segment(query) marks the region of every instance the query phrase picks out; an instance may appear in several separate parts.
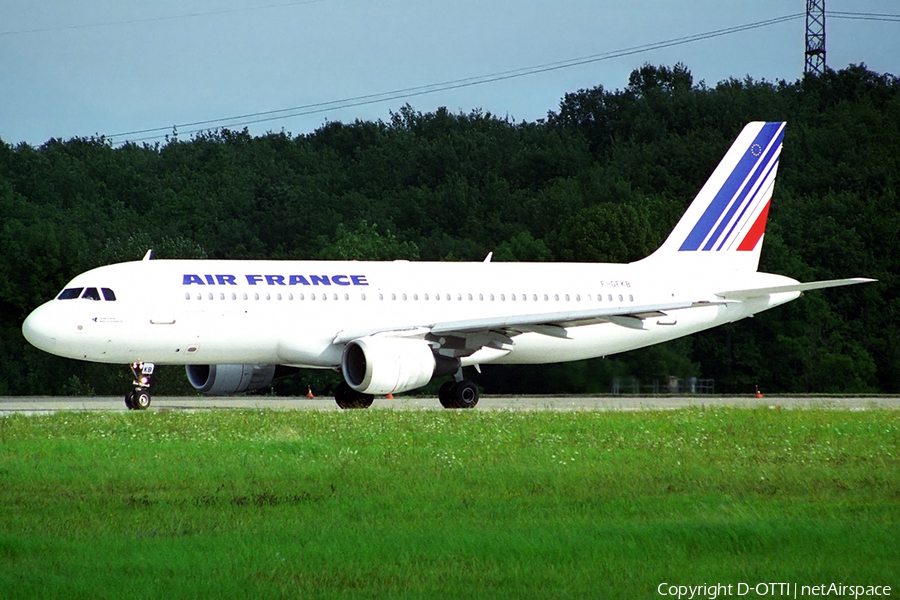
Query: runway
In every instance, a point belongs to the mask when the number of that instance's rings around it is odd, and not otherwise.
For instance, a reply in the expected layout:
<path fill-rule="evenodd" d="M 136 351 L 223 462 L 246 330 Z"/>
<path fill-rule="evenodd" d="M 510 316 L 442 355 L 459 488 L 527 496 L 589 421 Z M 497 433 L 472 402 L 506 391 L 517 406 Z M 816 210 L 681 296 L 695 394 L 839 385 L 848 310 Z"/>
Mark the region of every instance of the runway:
<path fill-rule="evenodd" d="M 840 410 L 900 409 L 900 396 L 773 396 L 758 398 L 750 396 L 621 396 L 483 396 L 474 410 L 486 411 L 499 410 L 518 410 L 585 411 L 594 410 L 617 411 L 666 410 L 690 407 L 724 407 L 788 409 L 822 408 Z M 228 397 L 161 397 L 153 397 L 150 411 L 227 409 L 256 410 L 303 410 L 340 411 L 332 398 L 250 396 Z M 0 417 L 15 414 L 37 415 L 63 411 L 90 412 L 128 412 L 121 397 L 1 397 L 0 402 Z M 393 399 L 377 398 L 370 410 L 443 410 L 436 397 L 403 396 Z"/>

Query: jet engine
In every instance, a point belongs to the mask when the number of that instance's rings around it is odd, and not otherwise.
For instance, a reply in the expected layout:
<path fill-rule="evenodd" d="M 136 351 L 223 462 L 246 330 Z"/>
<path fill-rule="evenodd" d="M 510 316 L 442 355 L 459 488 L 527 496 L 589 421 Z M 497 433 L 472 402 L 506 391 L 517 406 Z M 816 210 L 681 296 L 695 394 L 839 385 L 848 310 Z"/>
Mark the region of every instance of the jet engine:
<path fill-rule="evenodd" d="M 405 391 L 426 385 L 433 376 L 454 374 L 460 368 L 460 360 L 434 354 L 430 345 L 423 340 L 403 338 L 380 337 L 374 336 L 355 340 L 347 344 L 342 355 L 342 371 L 347 384 L 355 391 L 367 394 L 385 394 Z"/>
<path fill-rule="evenodd" d="M 214 395 L 239 393 L 244 391 L 260 389 L 268 386 L 276 375 L 276 365 L 247 365 L 228 364 L 224 365 L 187 365 L 186 370 L 188 379 L 192 386 L 199 391 Z"/>

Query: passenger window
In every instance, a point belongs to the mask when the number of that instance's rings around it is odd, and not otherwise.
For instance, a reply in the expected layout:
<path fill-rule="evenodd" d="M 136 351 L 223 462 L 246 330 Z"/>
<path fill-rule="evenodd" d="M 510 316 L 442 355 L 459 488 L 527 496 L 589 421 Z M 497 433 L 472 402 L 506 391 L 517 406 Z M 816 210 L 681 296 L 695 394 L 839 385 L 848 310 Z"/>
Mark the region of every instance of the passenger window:
<path fill-rule="evenodd" d="M 87 288 L 82 295 L 82 299 L 86 299 L 96 301 L 101 301 L 100 295 L 97 288 Z"/>
<path fill-rule="evenodd" d="M 64 290 L 59 294 L 58 299 L 61 300 L 76 299 L 80 297 L 82 292 L 84 288 L 69 288 Z"/>
<path fill-rule="evenodd" d="M 115 301 L 116 297 L 113 291 L 109 288 L 101 288 L 101 291 L 105 300 L 108 301 Z"/>

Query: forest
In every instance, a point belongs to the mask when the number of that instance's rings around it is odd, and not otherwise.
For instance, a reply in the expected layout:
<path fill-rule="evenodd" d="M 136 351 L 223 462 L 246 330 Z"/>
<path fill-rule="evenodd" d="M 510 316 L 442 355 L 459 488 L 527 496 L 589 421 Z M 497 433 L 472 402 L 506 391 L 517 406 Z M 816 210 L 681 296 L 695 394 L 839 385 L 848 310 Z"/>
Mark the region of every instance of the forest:
<path fill-rule="evenodd" d="M 788 121 L 759 269 L 804 281 L 860 276 L 876 278 L 879 283 L 806 293 L 798 300 L 754 318 L 655 347 L 602 359 L 541 367 L 487 367 L 472 379 L 487 393 L 607 393 L 613 381 L 660 381 L 670 376 L 713 379 L 716 393 L 788 392 L 797 393 L 900 393 L 900 197 L 900 79 L 856 65 L 787 83 L 732 78 L 712 86 L 694 80 L 687 66 L 646 66 L 634 70 L 623 89 L 590 88 L 567 93 L 543 120 L 517 122 L 479 110 L 456 114 L 442 108 L 425 114 L 408 105 L 392 110 L 388 121 L 327 122 L 310 134 L 216 130 L 181 139 L 174 133 L 163 143 L 126 144 L 104 137 L 51 139 L 39 147 L 0 141 L 0 395 L 121 394 L 131 380 L 127 366 L 90 364 L 50 356 L 30 346 L 21 335 L 21 322 L 33 308 L 55 296 L 72 276 L 102 264 L 139 259 L 152 247 L 155 258 L 320 259 L 478 261 L 493 251 L 495 261 L 633 261 L 650 253 L 661 243 L 747 121 Z M 338 381 L 338 374 L 304 371 L 263 392 L 287 394 L 326 389 Z M 156 393 L 193 393 L 181 367 L 161 367 Z"/>

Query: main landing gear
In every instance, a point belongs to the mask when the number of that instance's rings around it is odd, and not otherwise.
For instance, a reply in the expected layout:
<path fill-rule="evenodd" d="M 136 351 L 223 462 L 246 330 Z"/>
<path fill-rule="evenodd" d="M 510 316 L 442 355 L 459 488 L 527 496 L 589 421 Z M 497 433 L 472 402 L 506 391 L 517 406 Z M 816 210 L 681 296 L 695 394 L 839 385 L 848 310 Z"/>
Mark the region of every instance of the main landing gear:
<path fill-rule="evenodd" d="M 146 363 L 138 362 L 132 364 L 131 368 L 134 376 L 133 389 L 126 394 L 125 399 L 125 405 L 130 410 L 145 410 L 150 406 L 151 400 L 149 390 L 151 383 L 151 379 L 155 365 L 152 363 Z"/>
<path fill-rule="evenodd" d="M 479 391 L 473 382 L 464 380 L 444 382 L 439 391 L 439 399 L 442 406 L 449 409 L 463 409 L 475 407 L 479 399 Z M 369 408 L 373 403 L 374 395 L 358 392 L 352 389 L 346 382 L 342 382 L 334 389 L 334 398 L 339 408 L 344 409 L 362 409 Z"/>
<path fill-rule="evenodd" d="M 355 391 L 346 382 L 342 382 L 334 389 L 334 398 L 340 409 L 360 409 L 369 408 L 372 404 L 374 400 L 374 395 Z"/>
<path fill-rule="evenodd" d="M 477 405 L 479 398 L 479 391 L 474 383 L 463 379 L 461 366 L 454 376 L 454 380 L 444 383 L 439 390 L 439 401 L 444 408 L 453 409 L 466 409 L 473 408 Z"/>

